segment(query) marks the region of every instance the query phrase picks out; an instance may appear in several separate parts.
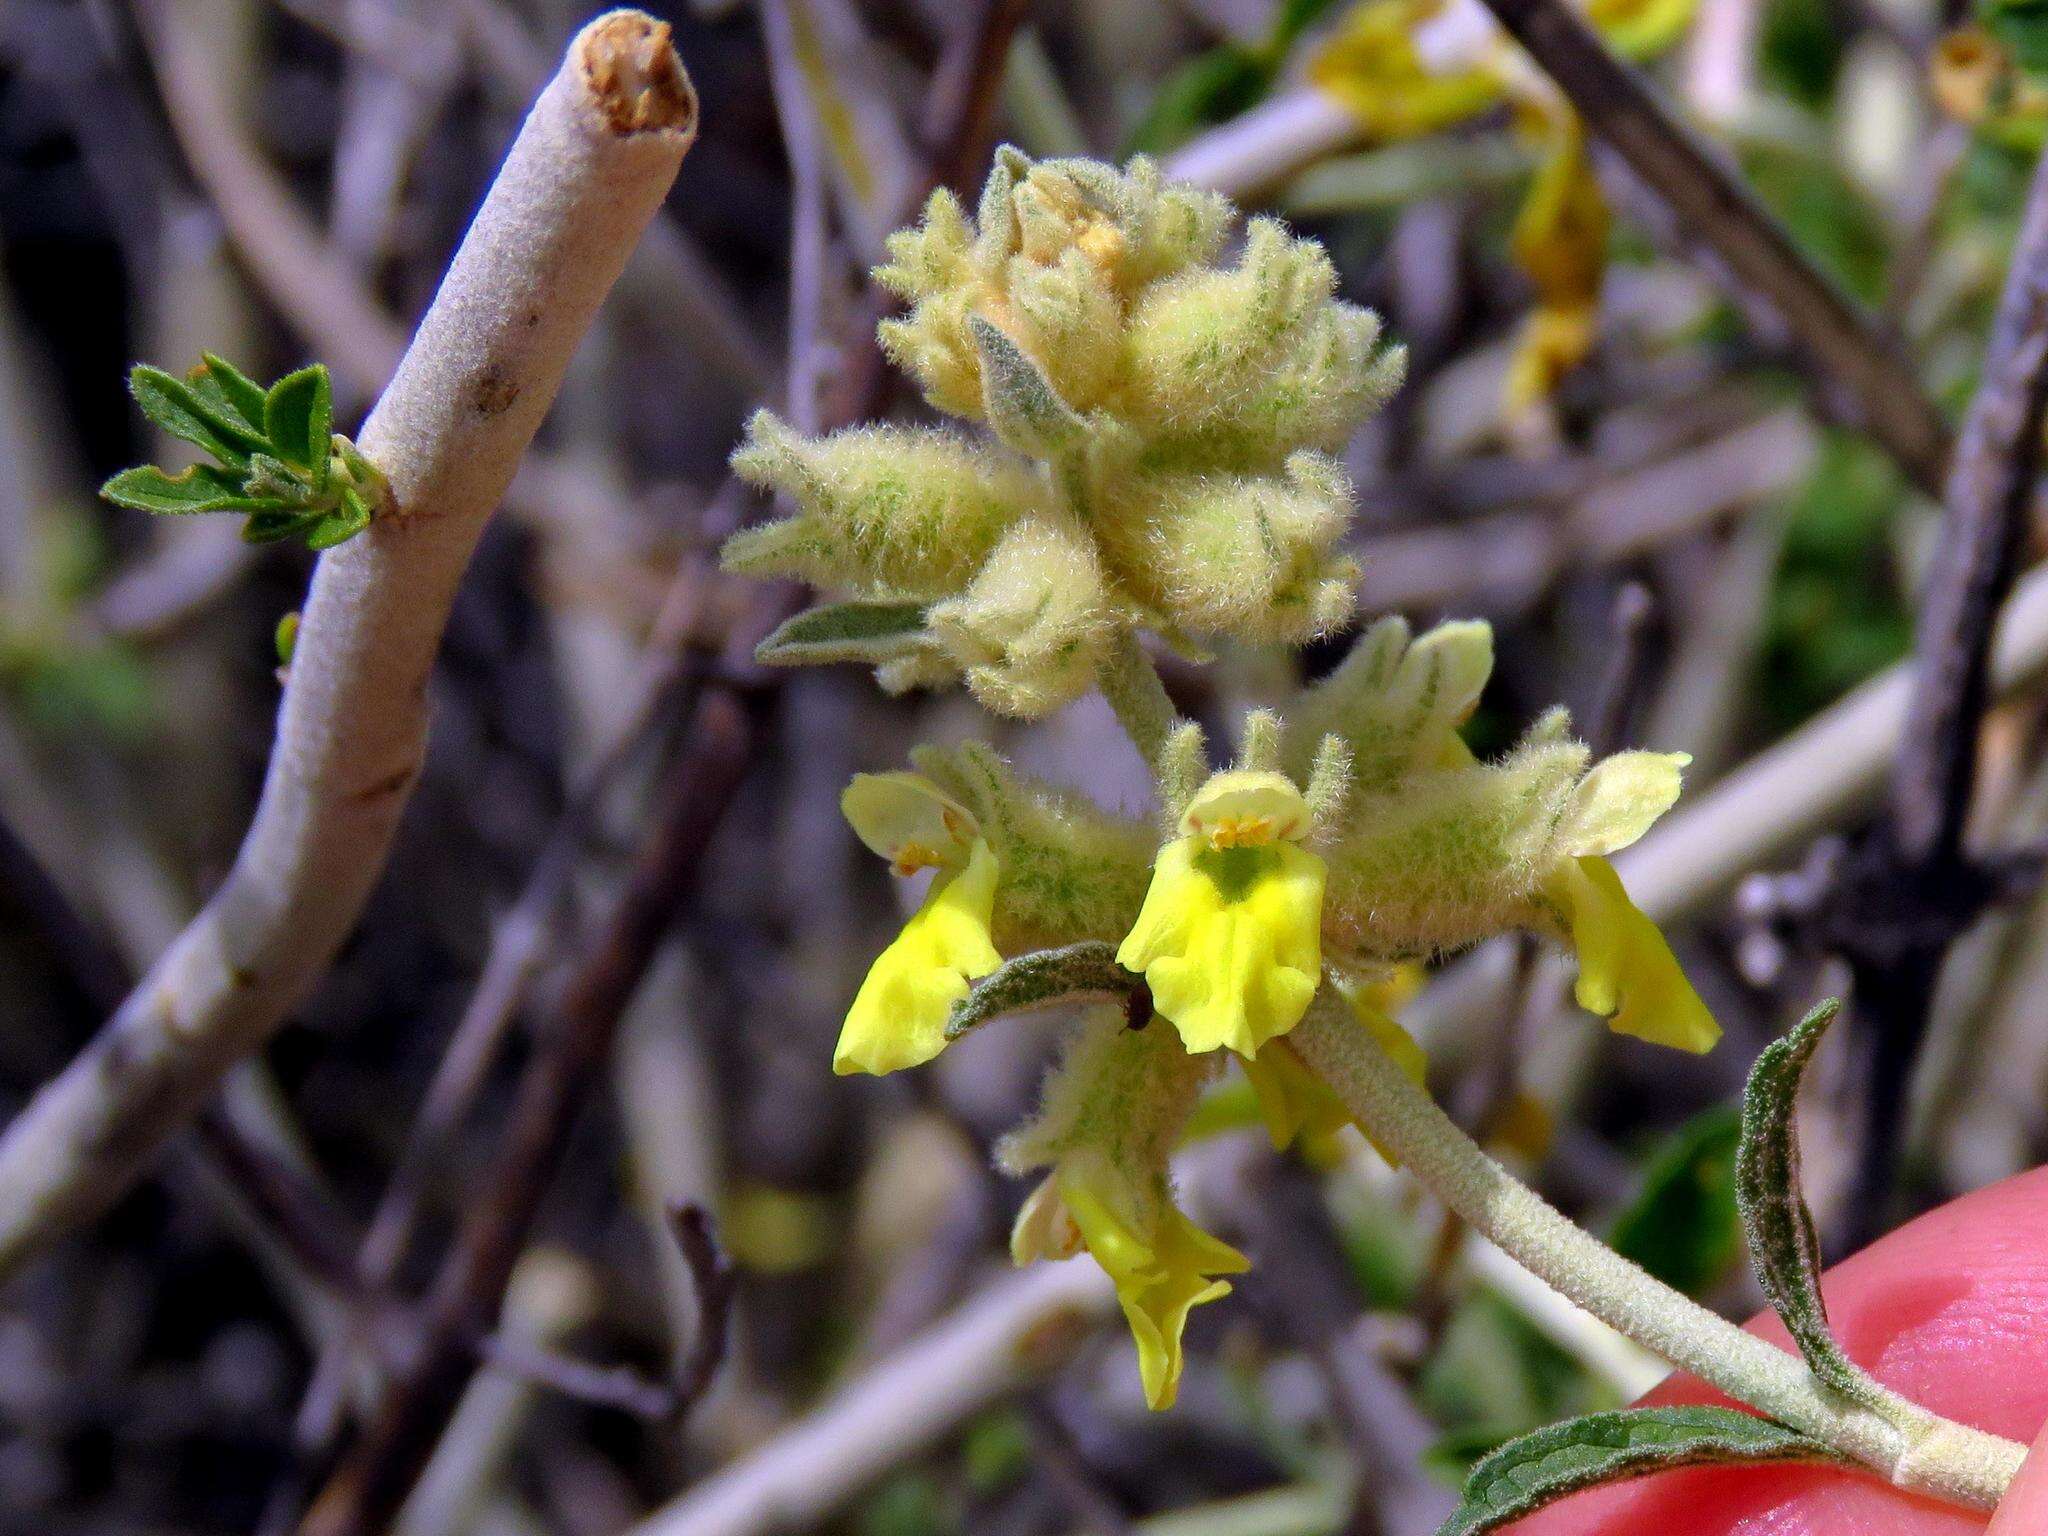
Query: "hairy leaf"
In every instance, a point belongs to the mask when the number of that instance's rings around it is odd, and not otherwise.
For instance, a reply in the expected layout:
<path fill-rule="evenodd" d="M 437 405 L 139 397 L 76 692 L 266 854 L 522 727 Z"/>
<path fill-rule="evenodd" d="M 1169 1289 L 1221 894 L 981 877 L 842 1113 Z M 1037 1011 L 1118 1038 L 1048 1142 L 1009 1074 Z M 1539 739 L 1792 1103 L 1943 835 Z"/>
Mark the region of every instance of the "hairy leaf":
<path fill-rule="evenodd" d="M 1572 1493 L 1601 1484 L 1646 1476 L 1667 1469 L 1706 1464 L 1764 1464 L 1794 1462 L 1840 1462 L 1842 1458 L 1827 1447 L 1775 1422 L 1731 1409 L 1703 1406 L 1632 1409 L 1593 1414 L 1542 1429 L 1508 1443 L 1478 1462 L 1468 1479 L 1461 1505 L 1439 1530 L 1438 1536 L 1482 1536 Z"/>
<path fill-rule="evenodd" d="M 170 435 L 199 447 L 232 469 L 245 466 L 251 454 L 267 446 L 261 435 L 248 427 L 222 399 L 210 399 L 192 386 L 163 370 L 139 364 L 130 373 L 130 389 L 143 413 Z"/>
<path fill-rule="evenodd" d="M 1860 1401 L 1874 1401 L 1880 1389 L 1847 1356 L 1830 1332 L 1819 1284 L 1819 1248 L 1812 1219 L 1800 1186 L 1800 1152 L 1796 1121 L 1796 1100 L 1805 1069 L 1841 1004 L 1832 998 L 1817 1005 L 1798 1025 L 1759 1054 L 1744 1092 L 1741 1136 L 1736 1157 L 1736 1194 L 1754 1265 L 1769 1300 L 1789 1330 L 1815 1376 L 1833 1389 Z"/>
<path fill-rule="evenodd" d="M 924 626 L 923 604 L 897 602 L 855 601 L 815 606 L 787 620 L 756 646 L 755 659 L 765 665 L 790 666 L 853 662 L 882 664 L 932 643 Z"/>
<path fill-rule="evenodd" d="M 309 514 L 301 531 L 310 550 L 321 551 L 342 543 L 367 527 L 372 517 L 371 509 L 353 489 L 343 491 L 339 505 L 330 510 Z"/>
<path fill-rule="evenodd" d="M 979 1025 L 1003 1014 L 1095 1001 L 1128 1002 L 1143 986 L 1142 980 L 1116 963 L 1114 945 L 1098 941 L 1086 941 L 1060 948 L 1019 955 L 976 983 L 967 996 L 955 1004 L 945 1032 L 949 1040 L 956 1039 Z"/>
<path fill-rule="evenodd" d="M 230 409 L 253 431 L 262 431 L 264 423 L 265 392 L 261 386 L 216 354 L 202 351 L 203 366 L 188 377 L 196 390 L 219 400 Z"/>
<path fill-rule="evenodd" d="M 175 475 L 154 466 L 142 466 L 113 475 L 101 488 L 101 495 L 117 505 L 155 513 L 180 515 L 221 511 L 263 511 L 281 505 L 272 498 L 248 495 L 236 477 L 210 466 L 195 466 Z"/>
<path fill-rule="evenodd" d="M 1054 457 L 1076 442 L 1084 429 L 1081 419 L 1058 395 L 1036 364 L 1000 329 L 976 315 L 968 323 L 982 363 L 985 407 L 991 427 L 1002 441 L 1018 451 L 1040 458 Z"/>
<path fill-rule="evenodd" d="M 323 483 L 329 462 L 333 412 L 331 386 L 326 367 L 317 364 L 289 374 L 272 386 L 265 397 L 263 423 L 275 456 L 299 470 L 314 476 L 316 489 Z"/>

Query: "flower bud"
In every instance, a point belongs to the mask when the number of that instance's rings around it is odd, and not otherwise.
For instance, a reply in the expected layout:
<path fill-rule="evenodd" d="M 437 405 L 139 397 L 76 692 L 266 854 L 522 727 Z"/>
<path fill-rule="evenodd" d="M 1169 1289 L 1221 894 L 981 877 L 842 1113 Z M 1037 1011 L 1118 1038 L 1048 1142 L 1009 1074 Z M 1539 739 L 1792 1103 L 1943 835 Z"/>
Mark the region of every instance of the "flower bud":
<path fill-rule="evenodd" d="M 1136 479 L 1097 520 L 1115 577 L 1167 621 L 1191 630 L 1255 640 L 1298 643 L 1337 627 L 1351 614 L 1357 566 L 1335 549 L 1350 512 L 1350 486 L 1337 464 L 1316 454 L 1298 454 L 1286 461 L 1286 476 L 1166 474 Z"/>
<path fill-rule="evenodd" d="M 1378 350 L 1378 317 L 1334 299 L 1336 273 L 1317 242 L 1291 238 L 1276 220 L 1254 220 L 1241 262 L 1231 270 L 1190 272 L 1150 289 L 1134 308 L 1129 337 L 1130 394 L 1134 417 L 1164 441 L 1216 467 L 1268 468 L 1299 448 L 1335 449 L 1361 417 L 1385 401 L 1401 377 L 1402 353 Z"/>
<path fill-rule="evenodd" d="M 1094 650 L 1110 622 L 1100 568 L 1090 539 L 1071 519 L 1037 515 L 1012 526 L 964 593 L 931 609 L 927 623 L 964 672 L 971 690 L 992 710 L 1028 718 L 1040 716 L 1080 695 L 1093 681 Z"/>
<path fill-rule="evenodd" d="M 799 505 L 798 517 L 738 533 L 724 548 L 725 566 L 744 573 L 794 576 L 819 585 L 842 585 L 914 598 L 939 598 L 961 590 L 1000 540 L 1006 527 L 1046 502 L 1045 487 L 1026 462 L 938 431 L 882 427 L 855 429 L 821 439 L 803 439 L 765 410 L 750 421 L 748 440 L 733 457 L 734 471 L 751 484 L 783 491 Z"/>

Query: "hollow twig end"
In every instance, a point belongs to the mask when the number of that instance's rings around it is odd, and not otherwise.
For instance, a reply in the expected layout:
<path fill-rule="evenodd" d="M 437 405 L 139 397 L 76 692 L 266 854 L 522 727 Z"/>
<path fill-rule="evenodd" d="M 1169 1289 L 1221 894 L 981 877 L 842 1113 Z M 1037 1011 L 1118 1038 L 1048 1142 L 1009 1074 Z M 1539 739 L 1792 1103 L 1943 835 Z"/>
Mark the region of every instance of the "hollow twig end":
<path fill-rule="evenodd" d="M 586 26 L 571 49 L 593 104 L 613 132 L 623 135 L 657 132 L 694 137 L 699 108 L 695 90 L 674 48 L 670 25 L 637 10 L 623 9 L 601 15 Z"/>

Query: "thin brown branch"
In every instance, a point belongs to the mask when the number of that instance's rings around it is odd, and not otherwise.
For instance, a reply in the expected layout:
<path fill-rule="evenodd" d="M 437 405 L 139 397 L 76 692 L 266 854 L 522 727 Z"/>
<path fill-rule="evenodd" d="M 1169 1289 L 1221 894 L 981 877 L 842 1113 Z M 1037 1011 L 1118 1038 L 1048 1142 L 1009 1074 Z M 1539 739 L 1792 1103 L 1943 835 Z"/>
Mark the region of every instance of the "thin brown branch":
<path fill-rule="evenodd" d="M 1816 267 L 1719 155 L 1678 121 L 1634 70 L 1613 55 L 1566 0 L 1486 0 L 1496 17 L 1558 84 L 1584 119 L 1679 220 L 1687 237 L 1708 245 L 1726 267 L 1739 296 L 1753 295 L 1764 302 L 1789 333 L 1819 386 L 1822 408 L 1841 414 L 1881 442 L 1922 489 L 1940 494 L 1951 445 L 1948 428 L 1900 353 L 1896 341 Z"/>
<path fill-rule="evenodd" d="M 710 1216 L 701 1206 L 691 1204 L 674 1207 L 669 1212 L 669 1230 L 691 1278 L 696 1302 L 696 1323 L 690 1346 L 677 1362 L 672 1379 L 675 1415 L 684 1414 L 711 1388 L 725 1360 L 730 1334 L 730 1316 L 737 1288 L 737 1273 L 732 1262 L 719 1246 Z"/>
<path fill-rule="evenodd" d="M 2038 166 L 1992 333 L 1981 384 L 1964 424 L 1947 482 L 1945 513 L 1916 628 L 1913 682 L 1892 778 L 1887 821 L 1852 855 L 1827 920 L 1826 936 L 1852 962 L 1868 1093 L 1850 1240 L 1860 1243 L 1884 1228 L 1895 1184 L 1907 1086 L 1927 1025 L 1934 990 L 1947 949 L 2010 884 L 1974 859 L 1964 845 L 1990 682 L 1990 655 L 2000 609 L 2012 586 L 2041 470 L 2043 417 L 2048 408 L 2048 163 Z"/>

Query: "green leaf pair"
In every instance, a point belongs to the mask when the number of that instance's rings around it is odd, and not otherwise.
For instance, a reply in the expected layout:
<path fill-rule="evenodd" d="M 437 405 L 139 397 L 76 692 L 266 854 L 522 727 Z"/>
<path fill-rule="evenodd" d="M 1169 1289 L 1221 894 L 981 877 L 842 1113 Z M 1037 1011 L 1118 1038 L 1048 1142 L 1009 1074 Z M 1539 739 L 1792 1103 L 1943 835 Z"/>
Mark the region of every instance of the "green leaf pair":
<path fill-rule="evenodd" d="M 317 551 L 339 544 L 365 529 L 387 496 L 383 477 L 346 438 L 334 433 L 331 380 L 324 365 L 315 364 L 287 375 L 266 389 L 209 352 L 184 380 L 150 365 L 137 365 L 130 374 L 130 389 L 145 415 L 170 435 L 198 447 L 217 461 L 174 474 L 152 464 L 124 471 L 107 481 L 100 494 L 117 505 L 154 513 L 178 515 L 225 511 L 246 514 L 242 537 L 256 544 L 297 537 Z"/>
<path fill-rule="evenodd" d="M 1566 1421 L 1512 1441 L 1479 1463 L 1468 1480 L 1462 1503 L 1437 1536 L 1480 1536 L 1578 1490 L 1676 1467 L 1712 1463 L 1845 1462 L 1833 1449 L 1777 1422 L 1729 1409 L 1688 1407 L 1625 1410 Z M 1745 1089 L 1735 1164 L 1735 1193 L 1753 1264 L 1767 1295 L 1818 1382 L 1845 1398 L 1887 1414 L 1897 1401 L 1850 1359 L 1830 1331 L 1819 1283 L 1819 1250 L 1813 1223 L 1799 1184 L 1800 1156 L 1794 1108 L 1803 1075 L 1840 1004 L 1828 999 L 1759 1055 Z"/>

